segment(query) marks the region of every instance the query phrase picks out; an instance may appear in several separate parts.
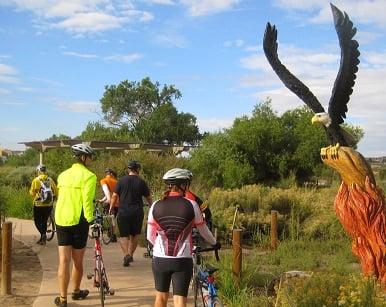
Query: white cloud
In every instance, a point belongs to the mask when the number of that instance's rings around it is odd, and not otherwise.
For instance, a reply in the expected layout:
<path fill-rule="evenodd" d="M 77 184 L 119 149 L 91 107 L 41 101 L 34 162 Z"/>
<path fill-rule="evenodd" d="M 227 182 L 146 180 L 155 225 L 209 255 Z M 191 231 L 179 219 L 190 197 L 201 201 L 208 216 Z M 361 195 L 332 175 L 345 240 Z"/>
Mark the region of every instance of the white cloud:
<path fill-rule="evenodd" d="M 1 88 L 0 89 L 0 95 L 5 95 L 11 93 L 11 91 L 7 89 Z"/>
<path fill-rule="evenodd" d="M 171 0 L 150 0 L 151 3 L 165 5 L 171 5 L 176 4 Z"/>
<path fill-rule="evenodd" d="M 88 13 L 82 13 L 76 14 L 62 21 L 55 24 L 54 27 L 63 29 L 71 32 L 78 33 L 86 33 L 99 32 L 118 28 L 122 25 L 119 17 L 109 15 L 104 13 L 94 12 L 90 12 Z"/>
<path fill-rule="evenodd" d="M 16 127 L 0 127 L 0 133 L 10 133 L 20 131 L 20 129 Z"/>
<path fill-rule="evenodd" d="M 17 84 L 21 82 L 19 78 L 17 77 L 18 71 L 13 67 L 12 66 L 0 63 L 0 83 L 4 83 Z"/>
<path fill-rule="evenodd" d="M 105 58 L 106 60 L 119 61 L 117 62 L 131 63 L 140 59 L 144 56 L 143 55 L 136 53 L 132 53 L 134 54 L 121 55 L 117 55 L 109 56 Z"/>
<path fill-rule="evenodd" d="M 77 57 L 84 58 L 97 58 L 98 56 L 94 54 L 84 54 L 76 52 L 68 51 L 62 53 L 64 54 L 64 55 Z"/>
<path fill-rule="evenodd" d="M 234 119 L 214 118 L 198 118 L 197 121 L 200 131 L 205 131 L 212 132 L 222 130 L 222 129 L 231 127 Z"/>
<path fill-rule="evenodd" d="M 27 105 L 25 102 L 0 102 L 1 105 L 15 107 L 23 107 Z"/>
<path fill-rule="evenodd" d="M 241 48 L 242 47 L 245 45 L 245 41 L 241 39 L 235 39 L 237 40 L 233 40 L 225 41 L 223 44 L 223 46 L 228 48 L 231 47 Z"/>
<path fill-rule="evenodd" d="M 223 11 L 230 9 L 240 2 L 239 0 L 180 0 L 180 3 L 187 7 L 190 15 L 193 16 L 201 16 L 214 14 Z"/>
<path fill-rule="evenodd" d="M 100 105 L 98 103 L 89 101 L 73 101 L 71 102 L 60 102 L 56 103 L 57 107 L 64 110 L 71 112 L 78 113 L 82 113 L 95 112 L 99 109 Z"/>
<path fill-rule="evenodd" d="M 22 11 L 27 11 L 32 12 L 35 16 L 34 22 L 38 25 L 40 29 L 58 28 L 76 34 L 95 33 L 120 28 L 129 23 L 136 22 L 147 22 L 153 19 L 153 15 L 146 11 L 137 10 L 131 2 L 120 0 L 115 1 L 111 0 L 58 0 L 54 1 L 46 0 L 4 0 L 0 2 L 0 6 L 10 6 Z"/>
<path fill-rule="evenodd" d="M 17 70 L 11 66 L 4 64 L 0 63 L 0 74 L 9 75 L 13 75 L 17 74 Z"/>
<path fill-rule="evenodd" d="M 363 0 L 359 1 L 355 0 L 343 0 L 338 3 L 334 3 L 340 10 L 348 12 L 351 20 L 355 20 L 355 23 L 359 23 L 376 24 L 382 27 L 386 27 L 386 19 L 385 0 Z M 291 11 L 303 12 L 308 14 L 308 21 L 315 23 L 330 23 L 332 19 L 331 9 L 328 1 L 312 0 L 275 0 L 274 3 L 277 7 Z"/>
<path fill-rule="evenodd" d="M 173 32 L 174 31 L 168 31 L 170 32 L 161 33 L 155 36 L 155 42 L 165 47 L 172 48 L 186 48 L 189 44 L 189 42 L 186 37 L 181 34 Z"/>

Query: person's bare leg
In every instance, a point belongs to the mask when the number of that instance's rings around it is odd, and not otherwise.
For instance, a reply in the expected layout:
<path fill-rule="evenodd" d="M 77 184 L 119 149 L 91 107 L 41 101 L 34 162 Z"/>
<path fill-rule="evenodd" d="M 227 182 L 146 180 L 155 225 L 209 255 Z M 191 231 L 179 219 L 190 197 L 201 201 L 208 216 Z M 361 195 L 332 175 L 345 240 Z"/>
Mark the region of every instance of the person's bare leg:
<path fill-rule="evenodd" d="M 169 292 L 162 292 L 156 291 L 156 295 L 154 307 L 165 307 L 167 306 L 167 302 L 169 297 Z"/>
<path fill-rule="evenodd" d="M 187 303 L 187 297 L 176 295 L 173 296 L 174 307 L 186 307 Z"/>
<path fill-rule="evenodd" d="M 125 257 L 128 253 L 129 255 L 129 247 L 130 241 L 128 237 L 120 237 L 119 239 L 120 245 L 124 255 Z"/>
<path fill-rule="evenodd" d="M 59 255 L 58 277 L 58 279 L 60 296 L 63 298 L 67 298 L 67 293 L 70 277 L 70 266 L 71 256 L 72 246 L 60 246 L 58 247 Z"/>
<path fill-rule="evenodd" d="M 129 248 L 128 250 L 130 255 L 133 256 L 134 253 L 137 247 L 138 243 L 138 235 L 131 235 L 130 237 L 129 244 Z"/>
<path fill-rule="evenodd" d="M 72 252 L 73 265 L 72 270 L 71 278 L 74 292 L 80 289 L 80 286 L 83 275 L 83 260 L 85 252 L 85 248 L 81 249 L 73 249 Z"/>

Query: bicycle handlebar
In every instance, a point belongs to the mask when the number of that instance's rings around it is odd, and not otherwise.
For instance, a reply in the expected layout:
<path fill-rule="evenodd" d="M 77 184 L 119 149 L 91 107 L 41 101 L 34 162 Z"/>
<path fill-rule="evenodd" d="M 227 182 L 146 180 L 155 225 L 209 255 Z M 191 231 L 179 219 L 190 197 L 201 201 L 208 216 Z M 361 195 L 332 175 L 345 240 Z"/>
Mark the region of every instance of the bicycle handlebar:
<path fill-rule="evenodd" d="M 217 262 L 218 261 L 220 260 L 218 253 L 218 251 L 219 249 L 215 247 L 205 247 L 205 248 L 198 246 L 197 245 L 193 251 L 193 253 L 198 253 L 205 252 L 214 251 L 215 257 Z"/>

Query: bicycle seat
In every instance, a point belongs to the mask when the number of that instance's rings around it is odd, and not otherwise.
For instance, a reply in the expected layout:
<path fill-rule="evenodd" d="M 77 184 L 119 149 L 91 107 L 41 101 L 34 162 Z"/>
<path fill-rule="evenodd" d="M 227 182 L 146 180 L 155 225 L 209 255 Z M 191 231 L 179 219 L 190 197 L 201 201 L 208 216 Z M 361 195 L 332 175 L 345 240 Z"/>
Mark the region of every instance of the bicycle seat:
<path fill-rule="evenodd" d="M 205 272 L 206 270 L 209 274 L 213 274 L 214 272 L 218 271 L 218 268 L 208 265 L 205 267 Z"/>

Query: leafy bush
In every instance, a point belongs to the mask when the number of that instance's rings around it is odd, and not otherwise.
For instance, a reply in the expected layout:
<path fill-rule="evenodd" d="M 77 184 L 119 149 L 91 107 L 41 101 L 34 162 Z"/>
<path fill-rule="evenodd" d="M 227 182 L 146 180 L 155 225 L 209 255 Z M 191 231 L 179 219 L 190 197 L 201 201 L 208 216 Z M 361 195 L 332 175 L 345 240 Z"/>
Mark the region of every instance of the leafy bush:
<path fill-rule="evenodd" d="M 295 306 L 299 307 L 320 306 L 339 307 L 338 298 L 340 293 L 339 288 L 344 282 L 346 278 L 343 276 L 331 273 L 315 273 L 309 278 L 301 278 L 289 279 L 283 282 L 281 287 L 278 292 L 278 302 L 280 302 L 280 306 Z"/>
<path fill-rule="evenodd" d="M 29 187 L 31 183 L 35 175 L 36 177 L 35 167 L 29 166 L 21 166 L 23 167 L 18 167 L 10 170 L 7 175 L 4 176 L 3 183 L 4 185 L 8 185 L 13 187 L 22 188 Z"/>
<path fill-rule="evenodd" d="M 313 238 L 318 237 L 334 238 L 341 237 L 344 233 L 343 229 L 338 221 L 332 208 L 333 197 L 336 192 L 333 188 L 320 190 L 313 189 L 297 188 L 281 189 L 273 187 L 268 187 L 260 185 L 247 185 L 239 189 L 227 190 L 216 188 L 212 190 L 208 197 L 207 202 L 213 213 L 215 225 L 222 231 L 229 232 L 232 226 L 235 215 L 236 208 L 239 208 L 235 225 L 238 228 L 242 228 L 251 233 L 266 232 L 270 225 L 271 214 L 271 210 L 275 210 L 279 212 L 279 216 L 278 225 L 281 238 L 292 237 L 301 235 Z"/>
<path fill-rule="evenodd" d="M 6 216 L 18 217 L 19 218 L 31 219 L 33 215 L 33 209 L 32 200 L 26 188 L 17 188 L 9 186 L 2 186 L 0 189 L 0 201 L 2 202 L 1 207 Z"/>

